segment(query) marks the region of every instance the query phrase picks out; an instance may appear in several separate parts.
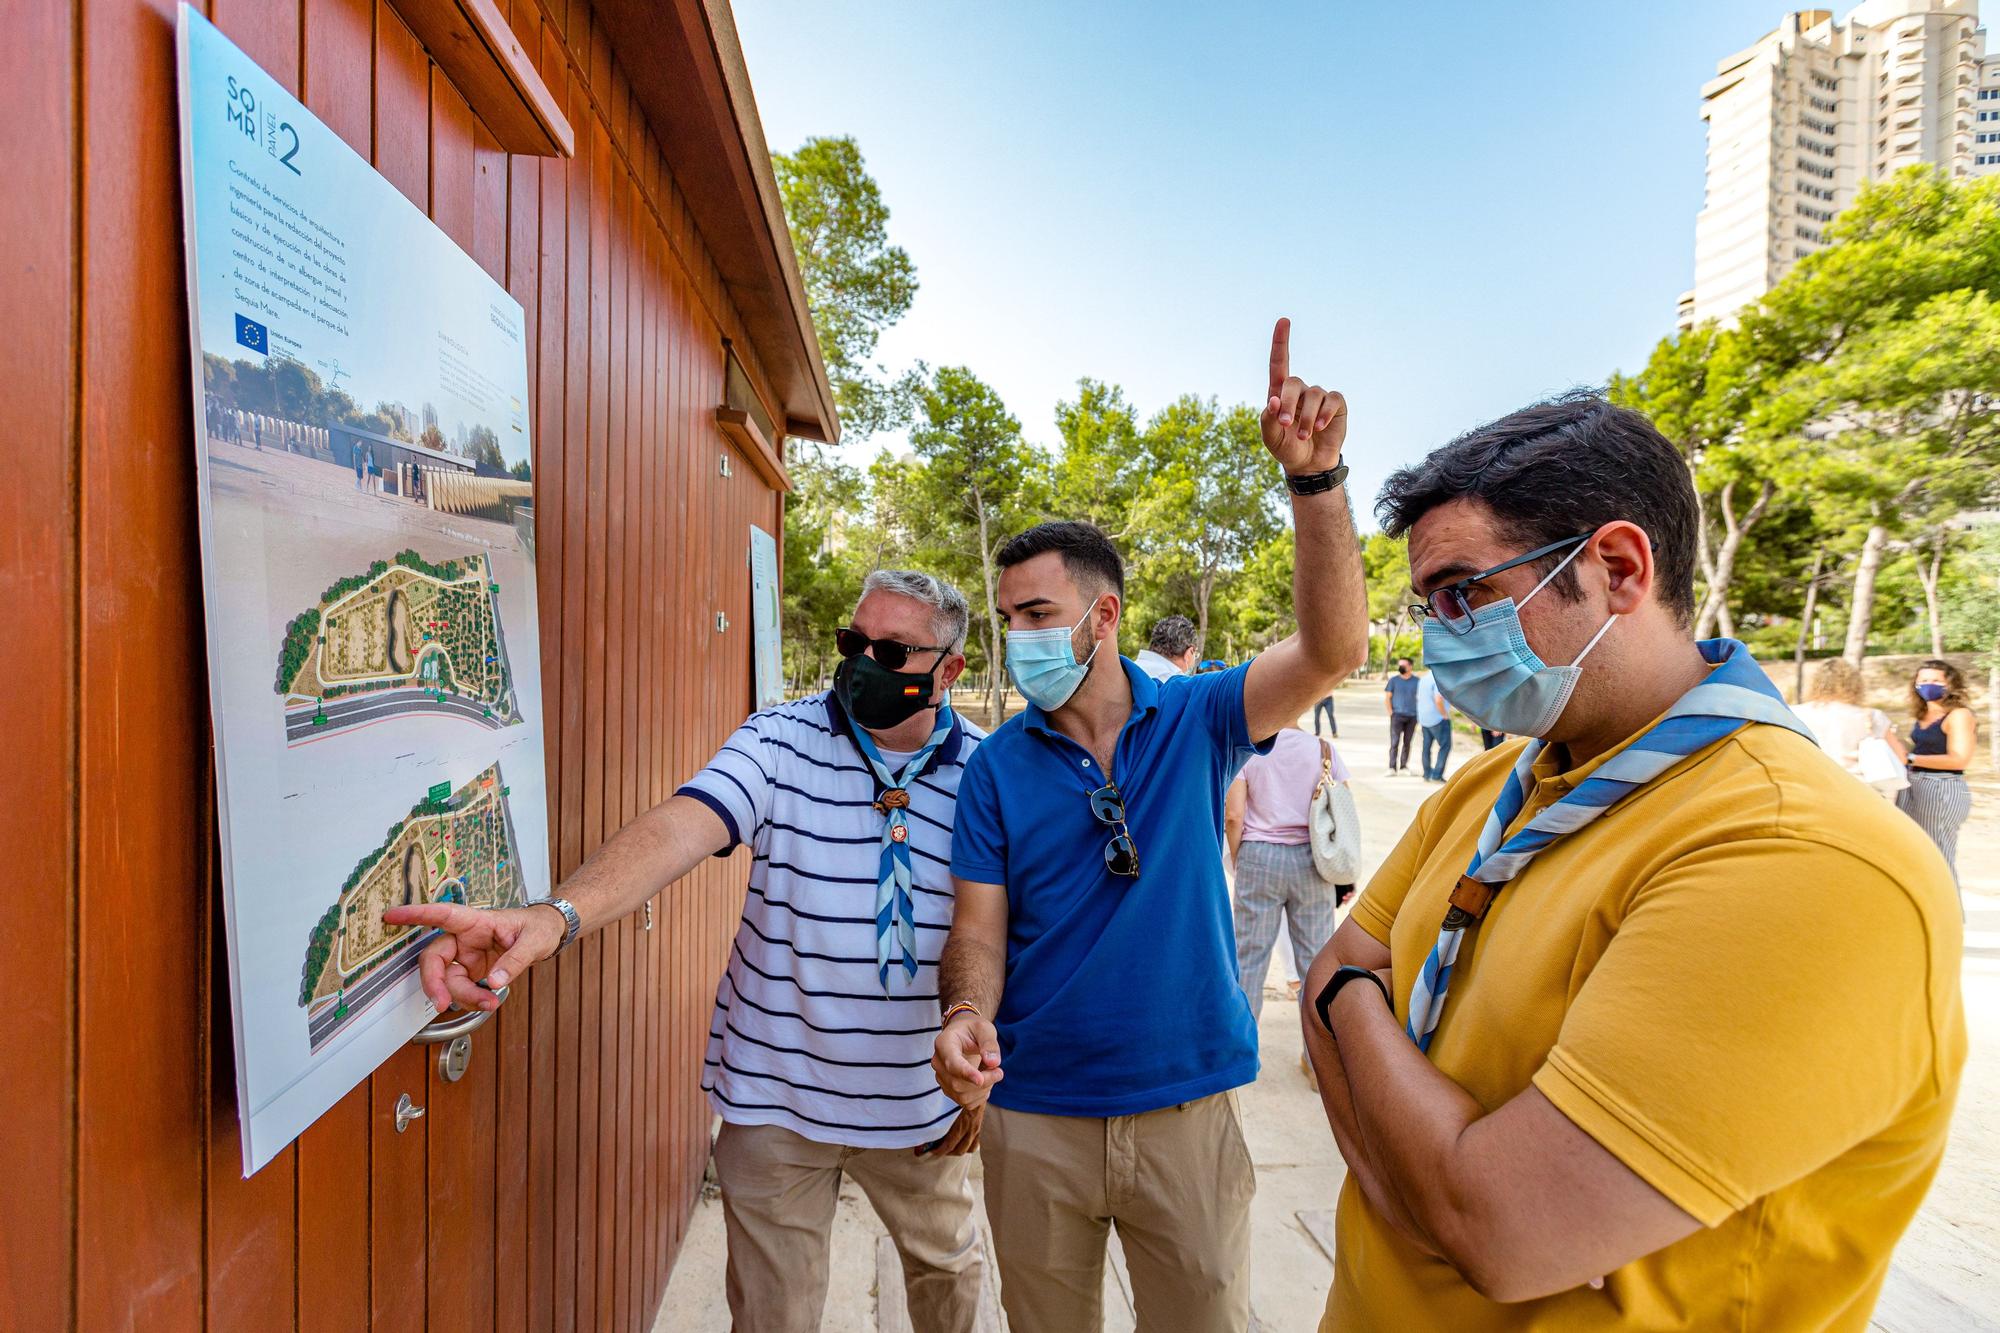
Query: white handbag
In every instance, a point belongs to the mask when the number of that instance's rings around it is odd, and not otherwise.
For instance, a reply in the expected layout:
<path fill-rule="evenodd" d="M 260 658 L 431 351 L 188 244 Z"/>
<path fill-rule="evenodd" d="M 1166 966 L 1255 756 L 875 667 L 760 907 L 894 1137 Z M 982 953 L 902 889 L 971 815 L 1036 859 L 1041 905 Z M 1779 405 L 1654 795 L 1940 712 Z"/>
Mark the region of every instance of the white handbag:
<path fill-rule="evenodd" d="M 1358 811 L 1351 792 L 1344 783 L 1336 782 L 1331 775 L 1331 746 L 1322 738 L 1322 774 L 1312 798 L 1309 813 L 1310 846 L 1315 870 L 1324 882 L 1335 885 L 1357 883 L 1362 859 Z"/>
<path fill-rule="evenodd" d="M 1879 737 L 1867 737 L 1860 742 L 1857 749 L 1857 758 L 1861 779 L 1879 792 L 1889 796 L 1909 786 L 1905 764 L 1887 741 Z"/>

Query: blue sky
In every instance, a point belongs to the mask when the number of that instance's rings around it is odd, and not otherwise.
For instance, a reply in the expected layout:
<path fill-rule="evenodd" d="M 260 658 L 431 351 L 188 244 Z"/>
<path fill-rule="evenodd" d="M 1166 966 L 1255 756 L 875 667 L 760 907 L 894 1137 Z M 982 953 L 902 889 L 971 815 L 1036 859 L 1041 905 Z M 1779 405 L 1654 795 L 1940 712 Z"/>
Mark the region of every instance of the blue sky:
<path fill-rule="evenodd" d="M 1083 374 L 1122 385 L 1144 415 L 1186 391 L 1243 403 L 1261 399 L 1271 323 L 1292 316 L 1295 371 L 1348 394 L 1355 497 L 1370 505 L 1387 473 L 1475 424 L 1554 391 L 1636 367 L 1672 324 L 1677 296 L 1692 283 L 1693 226 L 1701 202 L 1704 144 L 1698 92 L 1719 59 L 1774 27 L 1785 7 L 1738 0 L 1679 0 L 1675 3 L 998 4 L 744 0 L 735 13 L 768 139 L 780 151 L 816 134 L 856 136 L 891 209 L 891 237 L 913 255 L 922 291 L 879 349 L 886 363 L 965 364 L 998 389 L 1032 441 L 1054 446 L 1053 407 Z M 881 437 L 849 450 L 860 461 L 894 440 Z"/>

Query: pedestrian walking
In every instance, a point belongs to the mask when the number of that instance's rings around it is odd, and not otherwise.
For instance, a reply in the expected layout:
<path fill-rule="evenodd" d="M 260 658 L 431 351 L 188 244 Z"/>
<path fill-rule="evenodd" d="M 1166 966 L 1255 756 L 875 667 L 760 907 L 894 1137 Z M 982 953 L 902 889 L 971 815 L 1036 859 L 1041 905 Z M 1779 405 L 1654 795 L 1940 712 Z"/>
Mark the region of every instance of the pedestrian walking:
<path fill-rule="evenodd" d="M 1911 817 L 1939 848 L 1957 881 L 1955 858 L 1959 829 L 1970 814 L 1970 792 L 1964 774 L 1976 746 L 1976 716 L 1967 703 L 1965 679 L 1957 667 L 1939 658 L 1923 662 L 1913 680 L 1911 694 L 1912 727 L 1906 743 L 1892 736 L 1908 766 L 1909 786 L 1897 795 L 1897 806 Z"/>
<path fill-rule="evenodd" d="M 1314 707 L 1313 718 L 1314 733 L 1316 737 L 1321 735 L 1320 716 L 1324 714 L 1326 721 L 1326 735 L 1337 738 L 1338 732 L 1333 695 L 1329 694 L 1317 702 Z"/>
<path fill-rule="evenodd" d="M 1350 773 L 1328 740 L 1310 737 L 1294 726 L 1280 730 L 1269 753 L 1252 758 L 1229 789 L 1224 828 L 1236 873 L 1233 911 L 1240 982 L 1255 1022 L 1261 1019 L 1264 988 L 1281 920 L 1288 924 L 1293 957 L 1311 962 L 1332 935 L 1337 909 L 1355 894 L 1355 884 L 1329 885 L 1316 871 L 1311 850 L 1311 807 L 1324 770 L 1333 782 L 1348 783 Z"/>
<path fill-rule="evenodd" d="M 1263 442 L 1286 472 L 1295 524 L 1297 633 L 1234 668 L 1161 685 L 1115 652 L 1125 573 L 1110 539 L 1088 523 L 1049 522 L 1016 536 L 998 551 L 997 607 L 1006 619 L 1005 665 L 1029 707 L 995 731 L 971 758 L 962 784 L 952 863 L 958 898 L 940 976 L 944 1019 L 933 1062 L 942 1086 L 964 1107 L 990 1103 L 981 1151 L 1003 1303 L 1013 1333 L 1092 1333 L 1101 1326 L 1106 1234 L 1119 1229 L 1141 1333 L 1238 1333 L 1249 1324 L 1249 1206 L 1255 1184 L 1234 1090 L 1257 1077 L 1257 1034 L 1240 985 L 1221 857 L 1224 793 L 1243 763 L 1365 659 L 1367 617 L 1359 554 L 1343 487 L 1344 400 L 1289 376 L 1286 321 L 1274 331 Z"/>
<path fill-rule="evenodd" d="M 355 479 L 355 489 L 360 490 L 365 490 L 367 473 L 367 456 L 360 441 L 356 440 L 352 445 L 352 454 Z"/>
<path fill-rule="evenodd" d="M 850 624 L 833 631 L 841 662 L 831 691 L 755 713 L 676 795 L 620 830 L 558 888 L 559 896 L 520 909 L 487 911 L 437 906 L 392 909 L 388 921 L 443 929 L 422 960 L 425 990 L 440 1007 L 495 1008 L 499 987 L 592 929 L 627 916 L 706 859 L 748 844 L 754 853 L 743 915 L 718 987 L 704 1061 L 703 1088 L 721 1125 L 713 1150 L 727 1233 L 727 1296 L 734 1328 L 757 1333 L 812 1333 L 820 1328 L 828 1283 L 830 1240 L 843 1177 L 860 1185 L 899 1251 L 912 1326 L 969 1333 L 978 1325 L 983 1268 L 967 1154 L 980 1142 L 983 1108 L 959 1109 L 938 1087 L 927 1065 L 938 1020 L 936 963 L 950 920 L 954 889 L 946 869 L 960 781 L 982 735 L 949 707 L 949 689 L 962 671 L 968 604 L 955 588 L 925 573 L 880 570 L 868 576 Z"/>
<path fill-rule="evenodd" d="M 1335 1218 L 1341 1249 L 1321 1330 L 1863 1329 L 1944 1150 L 1968 1046 L 1960 991 L 1961 937 L 1947 868 L 1917 828 L 1825 759 L 1742 642 L 1692 638 L 1699 505 L 1682 453 L 1639 414 L 1582 391 L 1525 409 L 1465 435 L 1387 481 L 1377 510 L 1384 533 L 1408 539 L 1410 584 L 1424 601 L 1423 658 L 1454 707 L 1485 726 L 1528 738 L 1475 757 L 1422 810 L 1322 952 L 1304 986 L 1308 1044 L 1329 1122 L 1348 1169 Z"/>
<path fill-rule="evenodd" d="M 1399 658 L 1395 672 L 1388 677 L 1384 691 L 1390 726 L 1388 777 L 1406 772 L 1412 743 L 1418 727 L 1417 684 L 1410 658 Z"/>
<path fill-rule="evenodd" d="M 1424 780 L 1443 784 L 1452 743 L 1450 706 L 1438 689 L 1432 673 L 1428 669 L 1418 676 L 1417 706 L 1417 720 L 1423 734 L 1421 752 Z"/>

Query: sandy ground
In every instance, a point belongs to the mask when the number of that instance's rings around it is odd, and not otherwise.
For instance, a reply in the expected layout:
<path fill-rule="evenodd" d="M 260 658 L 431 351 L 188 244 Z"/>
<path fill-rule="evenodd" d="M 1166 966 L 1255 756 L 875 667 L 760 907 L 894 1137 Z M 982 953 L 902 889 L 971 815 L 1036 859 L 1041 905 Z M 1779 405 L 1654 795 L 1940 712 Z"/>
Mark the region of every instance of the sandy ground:
<path fill-rule="evenodd" d="M 1972 1047 L 1946 1162 L 1919 1217 L 1904 1240 L 1875 1326 L 1893 1333 L 2000 1329 L 2000 821 L 1982 819 L 1968 825 L 1960 851 L 1969 911 L 1964 987 Z M 1241 1094 L 1259 1187 L 1253 1207 L 1252 1306 L 1257 1328 L 1302 1331 L 1316 1327 L 1331 1278 L 1331 1263 L 1301 1217 L 1332 1209 L 1344 1172 L 1312 1085 L 1299 1068 L 1300 1035 L 1275 957 L 1261 1022 L 1262 1076 Z M 1350 685 L 1339 695 L 1340 751 L 1352 770 L 1371 865 L 1385 853 L 1432 788 L 1415 777 L 1385 778 L 1386 732 L 1378 683 Z M 730 1328 L 724 1289 L 725 1244 L 721 1205 L 711 1189 L 698 1206 L 656 1322 L 656 1333 L 722 1333 Z M 874 1333 L 878 1328 L 877 1245 L 883 1229 L 858 1188 L 843 1187 L 833 1238 L 824 1333 Z M 1116 1272 L 1107 1275 L 1106 1330 L 1119 1333 L 1134 1327 Z M 1452 770 L 1477 749 L 1461 735 L 1454 743 Z"/>

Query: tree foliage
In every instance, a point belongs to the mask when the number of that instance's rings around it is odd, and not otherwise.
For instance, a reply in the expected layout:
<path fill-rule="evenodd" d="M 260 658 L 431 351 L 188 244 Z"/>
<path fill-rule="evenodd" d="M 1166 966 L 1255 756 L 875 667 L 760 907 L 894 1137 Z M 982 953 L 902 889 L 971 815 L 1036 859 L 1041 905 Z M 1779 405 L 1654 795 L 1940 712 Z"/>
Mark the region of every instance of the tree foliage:
<path fill-rule="evenodd" d="M 1707 324 L 1662 340 L 1639 373 L 1611 378 L 1611 397 L 1647 413 L 1686 456 L 1701 500 L 1700 565 L 1703 587 L 1697 631 L 1735 633 L 1738 607 L 1748 634 L 1789 635 L 1782 622 L 1801 611 L 1806 571 L 1822 549 L 1846 590 L 1819 603 L 1823 613 L 1843 621 L 1843 653 L 1858 663 L 1874 635 L 1878 609 L 1903 636 L 1913 609 L 1941 636 L 1935 582 L 1943 567 L 1912 556 L 1914 550 L 1942 552 L 1941 533 L 1956 515 L 1994 499 L 2000 455 L 2000 180 L 1962 181 L 1921 166 L 1866 188 L 1830 228 L 1830 246 L 1805 258 L 1730 329 Z"/>
<path fill-rule="evenodd" d="M 916 381 L 908 375 L 894 379 L 871 361 L 881 332 L 908 312 L 918 287 L 911 256 L 888 240 L 889 210 L 874 179 L 868 173 L 858 144 L 850 137 L 814 137 L 792 154 L 773 154 L 773 165 L 822 356 L 845 431 L 860 438 L 908 420 Z"/>

